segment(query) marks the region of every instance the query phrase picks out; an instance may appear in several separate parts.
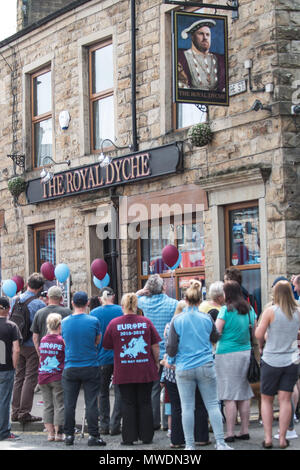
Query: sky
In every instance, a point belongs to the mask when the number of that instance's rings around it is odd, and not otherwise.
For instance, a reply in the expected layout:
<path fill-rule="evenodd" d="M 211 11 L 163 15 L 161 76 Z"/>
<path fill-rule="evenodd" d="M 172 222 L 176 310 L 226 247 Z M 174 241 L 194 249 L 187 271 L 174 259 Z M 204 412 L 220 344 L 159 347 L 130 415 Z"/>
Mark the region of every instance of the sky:
<path fill-rule="evenodd" d="M 0 41 L 16 33 L 16 6 L 17 0 L 0 0 L 0 6 L 1 10 L 0 19 Z"/>

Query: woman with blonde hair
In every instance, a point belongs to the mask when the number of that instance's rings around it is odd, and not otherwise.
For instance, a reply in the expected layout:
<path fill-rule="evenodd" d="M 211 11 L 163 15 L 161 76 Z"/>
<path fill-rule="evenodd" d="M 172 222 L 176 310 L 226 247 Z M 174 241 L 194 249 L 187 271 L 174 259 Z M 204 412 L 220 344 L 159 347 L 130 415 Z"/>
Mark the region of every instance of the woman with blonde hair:
<path fill-rule="evenodd" d="M 199 311 L 199 306 L 202 298 L 201 291 L 201 282 L 194 279 L 184 295 L 187 305 L 182 314 L 174 316 L 171 323 L 167 346 L 167 354 L 171 357 L 176 357 L 176 379 L 182 407 L 182 421 L 186 451 L 195 449 L 194 434 L 194 428 L 195 392 L 198 387 L 208 413 L 215 437 L 217 450 L 228 450 L 232 449 L 224 442 L 223 422 L 217 396 L 217 390 L 216 375 L 213 357 L 212 343 L 220 338 L 211 317 Z"/>
<path fill-rule="evenodd" d="M 278 393 L 279 406 L 279 442 L 282 449 L 288 447 L 289 442 L 286 438 L 286 434 L 290 422 L 292 409 L 291 404 L 291 398 L 294 386 L 298 378 L 299 359 L 298 342 L 297 343 L 300 324 L 300 313 L 299 306 L 294 297 L 291 286 L 289 282 L 281 280 L 277 282 L 273 289 L 273 305 L 265 309 L 261 317 L 260 322 L 256 330 L 255 335 L 258 340 L 262 354 L 261 367 L 261 393 L 262 401 L 261 410 L 265 436 L 263 443 L 263 448 L 272 448 L 272 439 L 273 405 L 274 396 Z"/>
<path fill-rule="evenodd" d="M 43 418 L 48 434 L 48 441 L 62 441 L 64 437 L 62 429 L 64 424 L 64 397 L 62 383 L 62 373 L 64 368 L 65 352 L 65 344 L 61 334 L 61 326 L 62 316 L 57 313 L 50 313 L 47 318 L 47 326 L 48 334 L 42 338 L 39 347 L 40 364 L 39 365 L 38 382 L 41 389 L 44 403 Z"/>
<path fill-rule="evenodd" d="M 104 335 L 103 348 L 114 350 L 114 368 L 113 383 L 118 384 L 121 396 L 122 418 L 122 431 L 123 445 L 131 445 L 140 438 L 145 444 L 152 442 L 154 432 L 151 394 L 153 382 L 158 379 L 159 357 L 159 343 L 161 339 L 150 319 L 138 314 L 138 298 L 133 292 L 122 296 L 121 304 L 124 315 L 114 319 L 109 324 Z"/>

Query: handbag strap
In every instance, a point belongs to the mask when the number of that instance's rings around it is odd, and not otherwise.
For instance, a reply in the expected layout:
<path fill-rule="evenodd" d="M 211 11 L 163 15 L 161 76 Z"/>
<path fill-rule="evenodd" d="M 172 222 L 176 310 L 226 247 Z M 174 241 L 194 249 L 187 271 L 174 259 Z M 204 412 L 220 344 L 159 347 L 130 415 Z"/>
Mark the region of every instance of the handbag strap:
<path fill-rule="evenodd" d="M 250 315 L 249 311 L 248 310 L 249 326 L 249 330 L 250 338 L 251 348 L 253 348 L 253 342 L 252 331 L 252 327 Z"/>

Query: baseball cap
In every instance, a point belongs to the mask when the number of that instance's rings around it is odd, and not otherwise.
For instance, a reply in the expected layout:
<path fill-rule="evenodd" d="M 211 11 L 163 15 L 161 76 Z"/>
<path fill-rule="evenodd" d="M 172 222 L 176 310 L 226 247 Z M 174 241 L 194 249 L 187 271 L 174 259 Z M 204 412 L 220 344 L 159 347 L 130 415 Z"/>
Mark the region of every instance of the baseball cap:
<path fill-rule="evenodd" d="M 48 290 L 48 298 L 56 298 L 60 299 L 62 296 L 62 291 L 59 287 L 55 286 L 51 286 Z"/>
<path fill-rule="evenodd" d="M 88 302 L 88 296 L 85 292 L 81 291 L 79 291 L 75 293 L 73 297 L 73 303 L 77 306 L 85 306 Z"/>
<path fill-rule="evenodd" d="M 280 281 L 288 281 L 288 279 L 287 278 L 283 276 L 280 276 L 276 278 L 273 282 L 272 287 L 273 287 Z"/>
<path fill-rule="evenodd" d="M 5 297 L 0 297 L 0 309 L 5 310 L 5 309 L 9 309 L 10 308 L 10 304 L 8 299 Z"/>

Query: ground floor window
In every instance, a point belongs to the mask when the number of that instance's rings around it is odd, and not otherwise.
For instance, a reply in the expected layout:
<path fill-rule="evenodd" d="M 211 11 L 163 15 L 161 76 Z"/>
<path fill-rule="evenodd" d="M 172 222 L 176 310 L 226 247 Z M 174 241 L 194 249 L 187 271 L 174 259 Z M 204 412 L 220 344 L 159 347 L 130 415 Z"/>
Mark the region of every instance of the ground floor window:
<path fill-rule="evenodd" d="M 36 272 L 40 272 L 41 265 L 45 262 L 51 262 L 55 267 L 56 263 L 56 255 L 55 222 L 48 222 L 44 224 L 40 224 L 33 227 L 34 245 L 34 266 Z"/>
<path fill-rule="evenodd" d="M 225 230 L 226 252 L 226 267 L 236 266 L 242 273 L 243 285 L 254 298 L 257 306 L 257 313 L 261 313 L 261 284 L 260 261 L 260 244 L 259 221 L 259 210 L 257 201 L 230 205 L 225 207 Z"/>
<path fill-rule="evenodd" d="M 176 220 L 172 219 L 167 223 L 161 221 L 151 221 L 148 225 L 148 236 L 138 240 L 138 278 L 139 288 L 143 287 L 148 279 L 149 275 L 159 273 L 164 280 L 166 294 L 171 297 L 179 299 L 183 298 L 185 291 L 189 284 L 189 280 L 194 279 L 201 279 L 204 285 L 205 279 L 204 271 L 205 267 L 204 231 L 202 214 L 192 218 L 190 222 L 176 223 Z M 182 261 L 180 265 L 176 270 L 172 271 L 164 263 L 162 259 L 162 249 L 169 244 L 174 244 L 182 254 Z"/>

